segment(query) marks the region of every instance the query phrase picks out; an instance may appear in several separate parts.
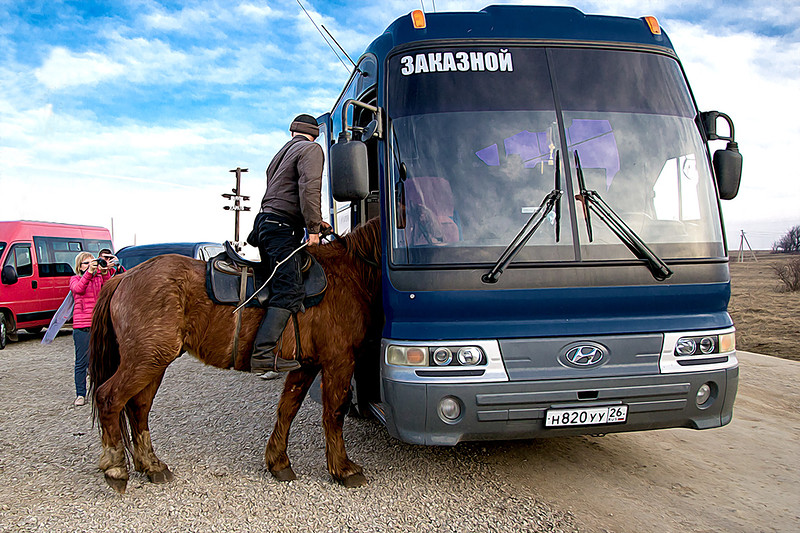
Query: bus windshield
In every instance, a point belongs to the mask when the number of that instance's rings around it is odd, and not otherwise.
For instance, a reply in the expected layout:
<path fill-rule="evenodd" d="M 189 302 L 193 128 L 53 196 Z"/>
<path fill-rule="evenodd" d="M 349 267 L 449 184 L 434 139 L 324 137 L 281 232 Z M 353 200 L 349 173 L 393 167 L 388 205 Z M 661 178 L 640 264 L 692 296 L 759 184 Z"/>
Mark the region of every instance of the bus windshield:
<path fill-rule="evenodd" d="M 559 154 L 562 165 L 560 210 L 553 210 L 514 260 L 523 262 L 631 259 L 632 255 L 618 237 L 598 220 L 592 219 L 592 241 L 584 224 L 583 205 L 573 200 L 578 191 L 574 154 L 578 152 L 587 189 L 595 190 L 641 239 L 664 259 L 724 256 L 718 205 L 705 148 L 694 121 L 696 111 L 678 63 L 672 57 L 646 52 L 568 48 L 520 47 L 499 48 L 475 47 L 404 52 L 389 59 L 389 110 L 394 168 L 390 180 L 393 203 L 392 260 L 394 264 L 456 264 L 493 263 L 555 185 L 555 163 Z"/>

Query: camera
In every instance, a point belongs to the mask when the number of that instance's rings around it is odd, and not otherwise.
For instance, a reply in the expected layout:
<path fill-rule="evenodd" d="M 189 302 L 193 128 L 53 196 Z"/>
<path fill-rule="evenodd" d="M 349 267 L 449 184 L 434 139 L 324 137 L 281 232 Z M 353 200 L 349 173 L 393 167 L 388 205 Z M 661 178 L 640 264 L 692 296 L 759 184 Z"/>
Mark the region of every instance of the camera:
<path fill-rule="evenodd" d="M 95 261 L 97 262 L 98 266 L 104 268 L 108 266 L 108 262 L 105 259 L 101 258 L 97 258 Z"/>

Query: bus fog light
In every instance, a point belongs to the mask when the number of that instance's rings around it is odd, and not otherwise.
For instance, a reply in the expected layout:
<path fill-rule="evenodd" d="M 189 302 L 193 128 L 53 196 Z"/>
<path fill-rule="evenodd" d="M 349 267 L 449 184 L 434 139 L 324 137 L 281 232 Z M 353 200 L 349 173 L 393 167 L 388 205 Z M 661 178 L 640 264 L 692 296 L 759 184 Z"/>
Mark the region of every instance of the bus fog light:
<path fill-rule="evenodd" d="M 700 408 L 706 408 L 712 404 L 716 397 L 717 386 L 712 382 L 707 382 L 700 386 L 696 395 L 696 405 Z"/>
<path fill-rule="evenodd" d="M 451 423 L 458 421 L 460 419 L 462 410 L 460 401 L 456 398 L 448 396 L 440 400 L 438 408 L 438 413 L 440 417 L 444 422 Z"/>

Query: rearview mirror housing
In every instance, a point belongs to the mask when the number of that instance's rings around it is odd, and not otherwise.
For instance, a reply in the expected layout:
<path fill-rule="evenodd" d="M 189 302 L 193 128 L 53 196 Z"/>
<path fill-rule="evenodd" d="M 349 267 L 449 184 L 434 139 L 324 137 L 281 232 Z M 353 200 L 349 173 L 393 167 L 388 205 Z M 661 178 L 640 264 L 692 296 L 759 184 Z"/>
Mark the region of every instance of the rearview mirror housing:
<path fill-rule="evenodd" d="M 736 197 L 739 189 L 742 171 L 743 158 L 738 149 L 737 143 L 733 142 L 729 142 L 725 150 L 717 150 L 713 156 L 713 165 L 720 197 L 722 200 L 729 200 Z"/>
<path fill-rule="evenodd" d="M 700 112 L 700 123 L 705 133 L 707 141 L 722 140 L 728 141 L 726 148 L 715 152 L 713 156 L 713 166 L 720 199 L 729 200 L 737 196 L 741 178 L 743 158 L 738 149 L 738 145 L 735 141 L 734 134 L 734 125 L 732 119 L 724 113 L 716 111 Z M 729 136 L 720 135 L 717 126 L 717 121 L 721 118 L 728 124 Z"/>
<path fill-rule="evenodd" d="M 369 177 L 367 147 L 363 142 L 355 140 L 348 141 L 344 135 L 340 135 L 339 141 L 330 148 L 331 190 L 334 199 L 338 201 L 359 201 L 365 199 L 369 193 Z"/>
<path fill-rule="evenodd" d="M 11 265 L 7 265 L 2 268 L 2 273 L 0 276 L 2 284 L 9 285 L 15 284 L 18 280 L 18 275 L 16 269 Z"/>

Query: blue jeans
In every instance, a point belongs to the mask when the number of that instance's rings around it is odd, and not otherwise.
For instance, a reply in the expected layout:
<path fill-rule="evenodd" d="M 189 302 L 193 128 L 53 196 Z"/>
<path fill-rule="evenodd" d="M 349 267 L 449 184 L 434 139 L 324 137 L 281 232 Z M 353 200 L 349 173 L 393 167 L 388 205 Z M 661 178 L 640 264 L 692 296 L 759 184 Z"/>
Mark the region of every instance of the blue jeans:
<path fill-rule="evenodd" d="M 74 375 L 76 392 L 76 396 L 86 396 L 87 392 L 86 387 L 86 378 L 89 359 L 89 351 L 90 333 L 88 328 L 83 329 L 73 329 L 73 339 L 75 346 L 75 358 Z"/>

